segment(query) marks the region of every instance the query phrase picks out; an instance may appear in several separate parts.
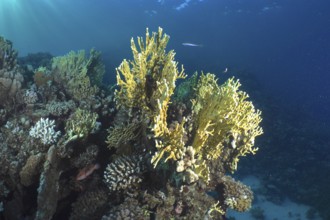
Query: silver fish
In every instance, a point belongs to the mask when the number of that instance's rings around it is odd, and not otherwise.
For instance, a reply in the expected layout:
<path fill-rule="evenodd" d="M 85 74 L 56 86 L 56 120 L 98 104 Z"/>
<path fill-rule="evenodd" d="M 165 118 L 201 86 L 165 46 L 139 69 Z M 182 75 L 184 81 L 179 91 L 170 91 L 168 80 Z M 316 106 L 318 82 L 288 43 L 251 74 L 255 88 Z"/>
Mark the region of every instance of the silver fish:
<path fill-rule="evenodd" d="M 201 44 L 187 43 L 182 43 L 183 46 L 198 47 L 203 47 L 203 45 Z"/>

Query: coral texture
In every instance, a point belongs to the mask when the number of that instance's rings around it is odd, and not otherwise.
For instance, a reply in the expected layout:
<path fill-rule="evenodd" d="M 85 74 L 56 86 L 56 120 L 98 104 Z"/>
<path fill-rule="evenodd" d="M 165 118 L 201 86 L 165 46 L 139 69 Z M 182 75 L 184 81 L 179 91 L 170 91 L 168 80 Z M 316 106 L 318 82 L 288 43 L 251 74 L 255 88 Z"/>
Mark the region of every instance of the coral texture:
<path fill-rule="evenodd" d="M 20 89 L 24 80 L 19 67 L 17 64 L 17 52 L 12 49 L 12 43 L 4 38 L 0 36 L 0 105 L 7 103 L 13 98 L 15 98 L 15 96 Z"/>
<path fill-rule="evenodd" d="M 100 215 L 97 211 L 103 207 L 106 203 L 108 199 L 107 195 L 105 190 L 101 188 L 94 189 L 96 190 L 86 192 L 86 193 L 82 194 L 72 206 L 72 212 L 70 218 L 70 220 L 91 219 L 100 219 Z"/>
<path fill-rule="evenodd" d="M 31 127 L 29 134 L 32 137 L 40 140 L 43 144 L 48 145 L 56 142 L 61 133 L 60 131 L 56 131 L 54 130 L 55 126 L 55 121 L 48 118 L 44 119 L 45 118 L 40 118 L 40 120 L 34 125 L 36 126 Z"/>
<path fill-rule="evenodd" d="M 126 157 L 128 156 L 124 156 L 117 158 L 114 162 L 109 164 L 106 168 L 104 174 L 104 178 L 107 185 L 110 191 L 123 190 L 134 187 L 132 186 L 139 183 L 142 181 L 142 175 L 145 170 L 145 165 L 142 157 L 138 156 Z"/>
<path fill-rule="evenodd" d="M 69 140 L 71 140 L 79 138 L 86 138 L 96 127 L 96 120 L 98 116 L 96 113 L 85 110 L 78 108 L 71 116 L 67 122 L 66 121 L 66 125 L 65 130 Z"/>
<path fill-rule="evenodd" d="M 55 82 L 59 83 L 72 98 L 76 100 L 88 99 L 95 95 L 98 91 L 98 87 L 103 77 L 104 71 L 104 66 L 101 62 L 100 57 L 100 53 L 92 49 L 88 58 L 87 59 L 85 55 L 85 51 L 82 50 L 76 53 L 77 52 L 72 51 L 66 55 L 61 57 L 57 57 L 53 58 L 52 65 L 52 72 Z"/>
<path fill-rule="evenodd" d="M 232 209 L 240 212 L 244 212 L 249 210 L 251 208 L 253 199 L 253 193 L 250 188 L 246 186 L 242 183 L 238 181 L 236 181 L 232 178 L 228 176 L 224 176 L 222 179 L 224 187 L 224 195 L 225 199 L 224 201 L 225 205 Z"/>
<path fill-rule="evenodd" d="M 259 124 L 261 122 L 260 111 L 255 109 L 251 101 L 247 101 L 248 95 L 244 92 L 239 90 L 240 85 L 239 81 L 232 78 L 228 80 L 222 86 L 218 86 L 215 75 L 211 74 L 202 74 L 197 86 L 197 95 L 193 102 L 193 115 L 195 134 L 192 145 L 201 159 L 216 159 L 221 155 L 228 165 L 229 170 L 233 172 L 237 169 L 237 165 L 240 156 L 244 156 L 250 153 L 254 154 L 257 150 L 254 146 L 255 138 L 263 132 Z"/>

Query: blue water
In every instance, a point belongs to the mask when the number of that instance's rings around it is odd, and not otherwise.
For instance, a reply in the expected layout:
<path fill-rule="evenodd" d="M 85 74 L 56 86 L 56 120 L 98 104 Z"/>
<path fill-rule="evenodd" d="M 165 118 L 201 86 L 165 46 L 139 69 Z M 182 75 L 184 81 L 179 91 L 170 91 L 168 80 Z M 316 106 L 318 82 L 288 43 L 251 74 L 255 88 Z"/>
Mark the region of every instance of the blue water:
<path fill-rule="evenodd" d="M 66 0 L 48 1 L 32 0 L 27 1 L 19 0 L 2 0 L 0 4 L 0 33 L 14 42 L 15 48 L 23 55 L 34 52 L 46 51 L 56 55 L 65 54 L 68 50 L 87 49 L 93 47 L 102 51 L 107 65 L 108 79 L 114 79 L 114 69 L 123 58 L 130 57 L 129 39 L 133 36 L 143 36 L 146 26 L 155 31 L 158 26 L 163 27 L 165 32 L 172 37 L 168 48 L 177 51 L 177 60 L 184 65 L 188 73 L 198 70 L 220 73 L 227 67 L 231 72 L 246 70 L 255 74 L 269 92 L 278 97 L 284 102 L 294 105 L 299 105 L 320 121 L 329 120 L 330 92 L 330 27 L 330 14 L 326 12 L 330 7 L 330 2 L 326 0 L 290 0 L 269 1 L 253 0 L 202 0 L 181 1 L 173 0 L 100 0 L 96 1 L 82 0 Z M 183 42 L 202 44 L 201 48 L 193 48 L 181 46 Z"/>

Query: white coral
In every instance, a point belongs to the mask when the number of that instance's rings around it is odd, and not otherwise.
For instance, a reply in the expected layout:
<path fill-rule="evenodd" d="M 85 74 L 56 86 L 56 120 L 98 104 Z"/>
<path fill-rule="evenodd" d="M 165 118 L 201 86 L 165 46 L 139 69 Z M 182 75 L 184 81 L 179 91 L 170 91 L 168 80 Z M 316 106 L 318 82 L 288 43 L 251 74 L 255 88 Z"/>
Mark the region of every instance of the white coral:
<path fill-rule="evenodd" d="M 26 104 L 33 104 L 37 102 L 38 100 L 38 96 L 35 90 L 31 89 L 30 90 L 26 90 L 23 96 L 23 99 Z"/>
<path fill-rule="evenodd" d="M 40 119 L 36 124 L 36 125 L 31 128 L 29 134 L 32 137 L 40 139 L 42 143 L 46 145 L 49 144 L 56 142 L 61 133 L 60 132 L 60 131 L 55 132 L 54 128 L 55 126 L 55 121 L 53 120 L 49 120 L 48 118 L 44 119 L 45 118 L 40 118 Z"/>

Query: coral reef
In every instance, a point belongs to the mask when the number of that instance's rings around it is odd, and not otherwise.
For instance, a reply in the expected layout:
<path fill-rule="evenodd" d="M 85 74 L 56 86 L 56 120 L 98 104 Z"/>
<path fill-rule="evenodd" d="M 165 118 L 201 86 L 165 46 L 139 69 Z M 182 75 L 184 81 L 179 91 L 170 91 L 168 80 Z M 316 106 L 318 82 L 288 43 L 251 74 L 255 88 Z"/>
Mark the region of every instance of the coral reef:
<path fill-rule="evenodd" d="M 224 186 L 224 195 L 225 199 L 224 201 L 225 205 L 234 210 L 241 212 L 247 211 L 251 208 L 252 204 L 253 197 L 253 193 L 250 188 L 246 186 L 242 183 L 238 181 L 236 181 L 232 178 L 228 176 L 224 176 L 222 179 L 222 183 Z"/>
<path fill-rule="evenodd" d="M 71 97 L 75 100 L 87 99 L 95 95 L 98 91 L 98 87 L 101 83 L 103 77 L 104 71 L 104 66 L 101 62 L 100 53 L 92 49 L 88 58 L 86 58 L 84 50 L 77 52 L 72 51 L 66 55 L 61 57 L 57 57 L 53 58 L 52 63 L 52 70 L 54 81 L 64 87 L 65 90 L 68 94 Z"/>
<path fill-rule="evenodd" d="M 78 108 L 70 117 L 66 123 L 65 130 L 68 137 L 68 140 L 74 140 L 80 138 L 85 138 L 96 129 L 96 120 L 98 116 L 96 113 L 93 113 L 87 110 L 85 110 Z"/>
<path fill-rule="evenodd" d="M 103 216 L 101 219 L 104 220 L 115 220 L 113 219 L 120 220 L 132 219 L 141 220 L 150 218 L 150 213 L 146 210 L 142 209 L 138 204 L 139 204 L 137 200 L 131 198 L 127 198 L 122 204 L 111 209 L 111 210 L 108 214 Z"/>
<path fill-rule="evenodd" d="M 10 105 L 13 101 L 15 99 L 15 95 L 20 91 L 22 84 L 24 80 L 19 66 L 17 63 L 17 53 L 12 47 L 12 43 L 4 38 L 0 36 L 0 107 L 7 103 L 7 107 L 10 107 Z"/>
<path fill-rule="evenodd" d="M 46 104 L 46 109 L 52 116 L 56 116 L 59 117 L 67 114 L 71 111 L 73 111 L 76 107 L 76 105 L 74 101 L 70 100 L 68 101 L 58 102 L 52 101 Z"/>
<path fill-rule="evenodd" d="M 72 212 L 70 218 L 70 220 L 91 219 L 99 219 L 103 216 L 98 213 L 107 202 L 108 202 L 108 198 L 106 190 L 102 188 L 97 188 L 97 189 L 90 191 L 88 191 L 84 193 L 78 197 L 77 201 L 72 204 Z"/>
<path fill-rule="evenodd" d="M 116 100 L 118 108 L 129 112 L 128 117 L 138 118 L 144 128 L 139 138 L 143 140 L 151 156 L 150 163 L 154 169 L 167 173 L 168 177 L 163 181 L 182 186 L 186 183 L 191 184 L 196 183 L 201 184 L 201 190 L 219 191 L 220 187 L 226 193 L 218 198 L 211 198 L 201 217 L 205 215 L 205 210 L 217 211 L 222 216 L 227 208 L 245 211 L 250 208 L 253 197 L 252 192 L 239 183 L 227 179 L 225 175 L 226 171 L 235 172 L 240 157 L 257 151 L 254 147 L 254 139 L 263 132 L 259 124 L 261 120 L 260 111 L 256 110 L 251 102 L 247 101 L 248 95 L 244 92 L 239 90 L 240 83 L 232 78 L 222 85 L 218 85 L 215 75 L 209 74 L 199 76 L 195 74 L 181 89 L 173 98 L 176 105 L 180 107 L 180 103 L 188 97 L 192 98 L 192 105 L 180 113 L 181 117 L 168 117 L 174 109 L 170 102 L 177 79 L 186 77 L 183 71 L 179 72 L 171 50 L 167 55 L 165 48 L 169 37 L 162 34 L 162 29 L 160 29 L 150 37 L 147 29 L 145 43 L 142 38 L 138 38 L 139 51 L 132 39 L 131 46 L 133 53 L 134 61 L 123 61 L 117 71 L 117 80 L 119 88 L 116 92 Z M 117 141 L 121 138 L 125 139 L 125 128 L 121 127 L 117 130 L 111 129 L 114 133 L 109 132 L 108 143 L 118 149 L 123 141 Z M 182 198 L 181 205 L 177 205 L 177 210 L 185 209 L 185 198 Z M 169 69 L 164 60 L 172 61 Z M 169 206 L 173 207 L 178 201 L 172 201 Z M 195 195 L 195 202 L 201 195 Z M 137 150 L 130 153 L 140 154 Z M 110 191 L 115 190 L 110 184 Z M 104 178 L 109 179 L 107 172 Z M 121 173 L 110 177 L 121 176 Z M 157 214 L 161 216 L 161 212 L 157 210 Z M 164 65 L 157 66 L 158 62 Z M 121 126 L 129 128 L 126 124 Z"/>
<path fill-rule="evenodd" d="M 119 125 L 116 126 L 109 129 L 106 143 L 107 143 L 109 148 L 113 147 L 118 148 L 120 148 L 121 145 L 133 140 L 137 138 L 138 137 L 140 132 L 139 132 L 141 128 L 141 124 L 137 122 L 138 123 L 129 123 L 131 124 L 125 126 Z"/>
<path fill-rule="evenodd" d="M 138 37 L 137 41 L 131 40 L 133 60 L 124 60 L 117 69 L 117 85 L 107 87 L 101 85 L 104 71 L 100 53 L 92 49 L 86 58 L 85 51 L 71 52 L 64 56 L 54 57 L 48 62 L 35 60 L 40 56 L 35 56 L 29 65 L 29 58 L 23 62 L 30 68 L 21 68 L 30 75 L 24 84 L 19 72 L 20 67 L 16 62 L 16 54 L 9 41 L 0 38 L 0 83 L 4 76 L 11 79 L 10 87 L 0 87 L 1 91 L 12 91 L 11 95 L 15 100 L 15 105 L 0 106 L 0 178 L 0 203 L 3 207 L 6 219 L 188 219 L 224 219 L 228 208 L 240 211 L 247 211 L 251 206 L 253 194 L 249 188 L 225 175 L 235 171 L 240 157 L 255 153 L 254 139 L 263 132 L 259 125 L 261 120 L 260 111 L 256 110 L 245 92 L 241 91 L 238 80 L 230 79 L 220 86 L 214 74 L 196 74 L 177 87 L 179 79 L 187 78 L 182 66 L 179 71 L 174 50 L 166 51 L 169 38 L 160 27 L 157 32 L 150 34 L 147 28 L 145 38 Z M 24 203 L 28 197 L 32 202 L 28 204 Z M 36 68 L 37 63 L 46 63 Z"/>

